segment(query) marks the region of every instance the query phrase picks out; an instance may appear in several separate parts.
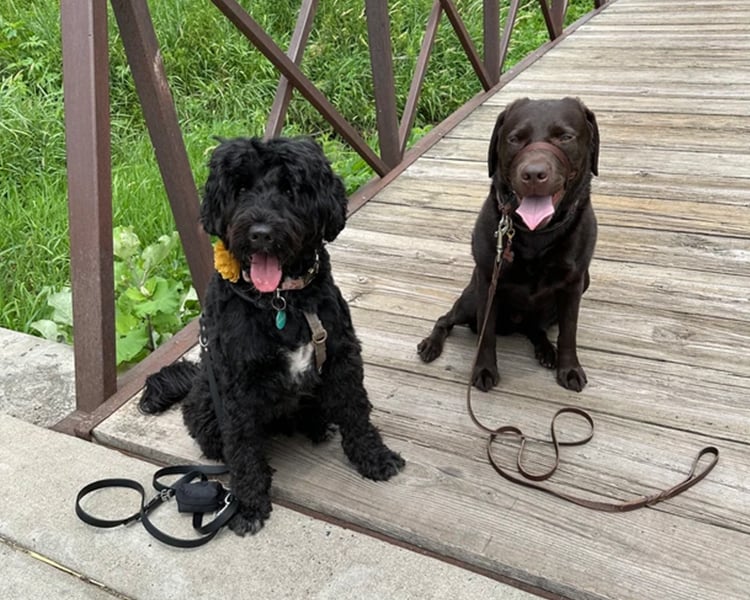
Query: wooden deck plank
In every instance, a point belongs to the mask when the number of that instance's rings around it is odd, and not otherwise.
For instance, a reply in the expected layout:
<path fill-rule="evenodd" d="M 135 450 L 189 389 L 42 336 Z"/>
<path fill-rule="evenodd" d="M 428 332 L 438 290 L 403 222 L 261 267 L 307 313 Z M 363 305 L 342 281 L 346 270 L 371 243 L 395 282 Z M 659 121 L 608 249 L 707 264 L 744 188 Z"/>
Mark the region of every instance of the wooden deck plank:
<path fill-rule="evenodd" d="M 656 156 L 668 156 L 670 151 L 636 147 L 615 149 L 603 149 L 600 158 L 600 172 L 607 175 L 595 180 L 593 188 L 596 192 L 616 197 L 654 198 L 680 201 L 686 200 L 710 203 L 735 204 L 740 208 L 746 208 L 750 197 L 750 178 L 743 176 L 721 176 L 714 174 L 693 178 L 697 163 L 704 169 L 706 162 L 696 163 L 704 158 L 700 153 L 685 153 L 680 162 L 672 158 L 672 172 L 667 172 Z M 409 167 L 400 177 L 407 182 L 410 178 L 451 181 L 462 183 L 470 181 L 486 181 L 487 169 L 485 161 L 480 162 L 476 156 L 471 160 L 426 156 Z M 742 157 L 734 156 L 732 162 L 740 169 L 735 173 L 742 174 L 746 171 Z M 727 171 L 723 163 L 719 162 L 713 166 L 715 171 Z M 720 161 L 724 157 L 713 154 L 711 158 Z M 475 154 L 480 152 L 477 146 Z M 694 167 L 691 173 L 690 164 Z"/>
<path fill-rule="evenodd" d="M 388 442 L 407 458 L 406 471 L 385 485 L 363 480 L 347 463 L 337 440 L 315 447 L 297 437 L 273 443 L 274 499 L 330 516 L 556 596 L 578 600 L 745 600 L 750 589 L 750 150 L 746 142 L 750 136 L 750 4 L 721 0 L 617 0 L 490 98 L 351 218 L 347 228 L 330 247 L 336 280 L 348 300 L 362 346 L 373 416 Z M 551 415 L 562 406 L 575 405 L 591 411 L 598 430 L 586 447 L 564 449 L 562 466 L 549 485 L 586 497 L 623 499 L 665 488 L 683 478 L 697 449 L 713 443 L 722 451 L 719 464 L 706 480 L 677 498 L 631 514 L 597 514 L 498 478 L 485 459 L 485 436 L 469 421 L 465 406 L 466 384 L 477 336 L 457 326 L 437 361 L 423 365 L 415 348 L 467 282 L 472 268 L 469 244 L 475 216 L 488 191 L 486 147 L 498 112 L 518 96 L 579 96 L 596 112 L 602 136 L 599 177 L 594 180 L 592 199 L 600 225 L 590 287 L 583 299 L 578 333 L 579 355 L 590 382 L 580 395 L 558 387 L 553 373 L 537 364 L 528 341 L 519 336 L 497 338 L 501 384 L 489 393 L 473 393 L 477 414 L 490 425 L 516 424 L 535 436 L 546 437 Z M 158 419 L 138 414 L 134 399 L 95 430 L 95 439 L 166 463 L 202 459 L 174 409 Z M 528 454 L 533 465 L 550 464 L 548 449 L 534 445 Z M 511 462 L 510 443 L 502 442 L 502 460 Z M 581 426 L 566 421 L 564 432 L 575 433 Z"/>
<path fill-rule="evenodd" d="M 723 194 L 714 194 L 710 199 L 700 194 L 700 189 L 688 188 L 688 193 L 679 194 L 674 190 L 661 190 L 659 195 L 649 194 L 650 184 L 632 183 L 632 190 L 642 196 L 631 197 L 593 192 L 592 199 L 600 225 L 645 228 L 659 232 L 670 231 L 732 237 L 747 237 L 747 206 L 744 199 L 750 202 L 749 191 L 738 184 L 734 195 L 735 188 L 722 190 Z M 417 170 L 402 176 L 378 196 L 378 201 L 391 205 L 382 216 L 374 215 L 366 218 L 387 220 L 392 209 L 396 221 L 406 206 L 427 211 L 433 206 L 436 214 L 424 212 L 439 223 L 454 216 L 449 211 L 466 211 L 466 217 L 456 214 L 455 227 L 473 227 L 475 216 L 489 189 L 488 180 L 475 169 L 473 175 L 461 181 L 439 178 L 433 181 L 431 176 L 446 175 L 445 171 L 431 169 L 435 161 L 424 161 L 430 163 L 428 171 L 420 166 L 419 174 L 428 173 L 425 178 L 413 177 Z M 419 231 L 427 228 L 429 238 L 429 220 L 411 220 L 410 225 Z M 609 190 L 610 186 L 603 186 L 603 178 L 595 182 L 594 188 Z M 608 174 L 606 180 L 613 176 Z"/>

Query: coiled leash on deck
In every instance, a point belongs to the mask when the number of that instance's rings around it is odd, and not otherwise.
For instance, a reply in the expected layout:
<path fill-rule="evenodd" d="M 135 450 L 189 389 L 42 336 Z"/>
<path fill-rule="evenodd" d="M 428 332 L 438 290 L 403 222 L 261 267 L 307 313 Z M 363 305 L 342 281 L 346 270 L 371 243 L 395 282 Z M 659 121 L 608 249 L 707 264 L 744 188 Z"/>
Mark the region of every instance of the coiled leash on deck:
<path fill-rule="evenodd" d="M 586 508 L 608 512 L 625 512 L 652 505 L 671 498 L 685 491 L 706 477 L 718 463 L 719 451 L 715 446 L 707 446 L 699 451 L 686 478 L 674 486 L 651 495 L 646 495 L 622 502 L 607 502 L 591 500 L 564 493 L 538 483 L 548 479 L 555 473 L 560 463 L 560 446 L 579 446 L 588 443 L 594 436 L 594 420 L 587 411 L 576 407 L 563 407 L 554 414 L 550 427 L 551 440 L 546 440 L 528 437 L 517 427 L 508 425 L 492 428 L 485 425 L 476 417 L 471 402 L 472 380 L 468 384 L 466 397 L 467 411 L 473 423 L 480 429 L 489 434 L 486 450 L 489 461 L 497 473 L 511 482 L 538 490 Z M 497 232 L 497 254 L 488 295 L 484 319 L 479 334 L 476 352 L 470 370 L 472 375 L 476 366 L 490 311 L 503 265 L 513 261 L 512 242 L 514 231 L 512 220 L 507 210 L 502 210 Z M 524 467 L 523 458 L 526 441 L 533 441 L 552 445 L 554 449 L 554 464 L 546 471 L 539 473 L 533 473 Z M 516 465 L 519 476 L 512 474 L 499 465 L 492 452 L 492 446 L 496 439 L 503 435 L 512 435 L 519 439 L 520 444 L 516 458 Z M 565 414 L 578 415 L 589 424 L 589 434 L 579 439 L 570 441 L 558 441 L 555 425 L 558 417 Z M 711 460 L 701 471 L 697 471 L 701 459 L 708 455 L 712 456 Z"/>
<path fill-rule="evenodd" d="M 237 498 L 224 488 L 220 482 L 207 478 L 228 473 L 227 466 L 182 465 L 166 467 L 158 470 L 153 477 L 153 487 L 159 492 L 146 503 L 146 493 L 142 485 L 135 480 L 119 478 L 105 479 L 88 484 L 80 490 L 76 498 L 75 507 L 77 516 L 89 525 L 102 528 L 111 528 L 140 521 L 148 532 L 157 539 L 169 545 L 184 548 L 197 547 L 210 541 L 237 511 L 239 504 Z M 133 489 L 141 495 L 140 510 L 125 518 L 112 520 L 107 520 L 95 517 L 82 508 L 81 501 L 87 495 L 95 491 L 111 487 Z M 157 507 L 171 499 L 176 498 L 179 513 L 193 513 L 192 526 L 201 537 L 189 539 L 173 537 L 158 529 L 151 521 L 148 515 Z M 171 475 L 184 475 L 171 485 L 163 484 L 159 479 Z M 217 513 L 214 519 L 204 525 L 203 520 L 204 513 Z"/>

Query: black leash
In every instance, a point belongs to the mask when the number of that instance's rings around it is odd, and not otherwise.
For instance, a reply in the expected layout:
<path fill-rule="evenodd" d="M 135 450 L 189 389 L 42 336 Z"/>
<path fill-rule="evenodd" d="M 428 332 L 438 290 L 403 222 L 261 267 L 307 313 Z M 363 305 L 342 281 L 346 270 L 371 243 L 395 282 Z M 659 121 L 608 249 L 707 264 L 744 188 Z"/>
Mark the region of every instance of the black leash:
<path fill-rule="evenodd" d="M 240 502 L 219 481 L 209 480 L 209 476 L 216 476 L 228 473 L 227 466 L 182 465 L 161 468 L 154 474 L 152 484 L 158 493 L 147 502 L 145 488 L 135 480 L 120 478 L 105 479 L 93 482 L 83 487 L 76 497 L 75 508 L 77 516 L 89 525 L 102 528 L 111 528 L 139 521 L 152 536 L 166 544 L 182 548 L 190 548 L 202 545 L 211 540 L 236 512 Z M 110 520 L 98 518 L 85 511 L 81 505 L 82 499 L 90 493 L 107 488 L 121 488 L 132 489 L 139 493 L 141 497 L 139 510 L 125 518 Z M 192 526 L 201 537 L 187 539 L 174 537 L 167 534 L 155 526 L 148 516 L 157 507 L 175 497 L 179 513 L 193 513 Z M 170 475 L 183 475 L 177 481 L 170 485 L 160 482 L 161 478 Z M 204 525 L 203 520 L 204 514 L 212 512 L 217 513 L 214 519 Z"/>
<path fill-rule="evenodd" d="M 200 316 L 200 325 L 199 344 L 201 348 L 201 356 L 206 366 L 210 391 L 218 424 L 220 428 L 224 422 L 224 415 L 223 402 L 219 393 L 215 375 L 212 364 L 211 355 L 206 332 L 206 328 L 203 315 Z"/>

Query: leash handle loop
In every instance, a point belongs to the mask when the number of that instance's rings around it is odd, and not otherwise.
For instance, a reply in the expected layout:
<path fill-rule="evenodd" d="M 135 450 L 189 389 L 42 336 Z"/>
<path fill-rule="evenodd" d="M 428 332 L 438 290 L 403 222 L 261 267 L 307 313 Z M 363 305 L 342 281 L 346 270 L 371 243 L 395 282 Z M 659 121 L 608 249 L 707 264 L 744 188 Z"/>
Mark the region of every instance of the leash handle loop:
<path fill-rule="evenodd" d="M 148 516 L 154 509 L 175 496 L 178 487 L 189 483 L 196 479 L 206 481 L 209 476 L 216 476 L 228 473 L 228 468 L 223 465 L 181 465 L 166 467 L 158 470 L 153 476 L 152 483 L 158 493 L 147 502 L 145 488 L 135 480 L 119 478 L 104 479 L 93 482 L 81 488 L 76 497 L 75 504 L 76 515 L 87 524 L 102 528 L 111 528 L 140 521 L 148 532 L 157 539 L 169 545 L 184 548 L 197 547 L 210 541 L 238 510 L 239 500 L 229 492 L 223 498 L 224 505 L 210 522 L 204 525 L 203 520 L 204 513 L 193 513 L 193 527 L 202 537 L 188 539 L 175 537 L 167 534 L 154 525 Z M 140 507 L 138 511 L 124 518 L 111 520 L 98 518 L 85 511 L 81 505 L 82 498 L 95 491 L 111 487 L 132 489 L 140 494 Z M 171 485 L 160 482 L 160 478 L 171 475 L 183 475 Z"/>

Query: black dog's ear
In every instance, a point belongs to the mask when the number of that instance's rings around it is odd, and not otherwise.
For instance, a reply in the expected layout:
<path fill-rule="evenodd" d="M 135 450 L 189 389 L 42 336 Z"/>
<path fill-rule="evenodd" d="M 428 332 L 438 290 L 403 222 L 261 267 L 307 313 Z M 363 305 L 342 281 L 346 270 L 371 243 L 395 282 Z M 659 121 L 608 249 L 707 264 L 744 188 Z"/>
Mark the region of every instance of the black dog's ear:
<path fill-rule="evenodd" d="M 330 162 L 319 143 L 307 136 L 288 139 L 278 139 L 270 141 L 287 174 L 290 184 L 296 189 L 302 191 L 311 203 L 310 212 L 316 217 L 315 221 L 319 226 L 318 232 L 321 240 L 333 241 L 345 226 L 348 204 L 345 187 L 340 177 L 333 172 Z"/>
<path fill-rule="evenodd" d="M 591 135 L 591 147 L 590 151 L 591 167 L 591 172 L 598 177 L 599 144 L 600 144 L 599 132 L 596 118 L 593 112 L 581 103 L 583 109 L 586 117 L 587 122 Z"/>
<path fill-rule="evenodd" d="M 323 232 L 323 239 L 331 243 L 345 227 L 348 207 L 348 200 L 343 182 L 339 176 L 331 172 L 332 179 L 329 188 L 331 199 L 331 206 L 325 224 Z"/>
<path fill-rule="evenodd" d="M 223 141 L 214 149 L 209 162 L 209 173 L 204 188 L 200 216 L 201 225 L 208 234 L 224 238 L 236 204 L 238 194 L 241 190 L 252 186 L 262 165 L 262 161 L 257 147 L 260 141 L 254 138 L 237 138 Z"/>

